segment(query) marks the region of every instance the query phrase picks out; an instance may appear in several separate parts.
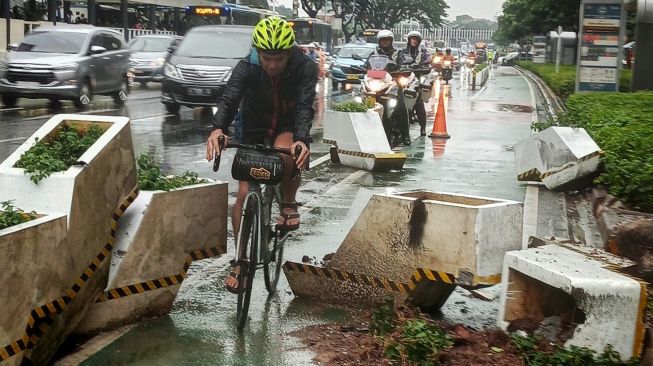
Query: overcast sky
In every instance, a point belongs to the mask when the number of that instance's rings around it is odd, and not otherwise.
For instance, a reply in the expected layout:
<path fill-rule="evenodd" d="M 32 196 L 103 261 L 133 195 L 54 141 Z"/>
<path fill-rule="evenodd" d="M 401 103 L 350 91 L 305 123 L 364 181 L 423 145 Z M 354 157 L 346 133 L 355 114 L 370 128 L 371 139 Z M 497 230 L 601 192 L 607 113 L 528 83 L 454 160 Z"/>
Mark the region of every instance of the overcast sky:
<path fill-rule="evenodd" d="M 496 13 L 501 11 L 501 6 L 505 0 L 445 0 L 449 6 L 448 13 L 448 19 L 454 20 L 456 16 L 466 14 L 476 18 L 480 18 L 494 20 Z M 277 0 L 279 5 L 283 5 L 289 8 L 292 8 L 292 0 Z"/>

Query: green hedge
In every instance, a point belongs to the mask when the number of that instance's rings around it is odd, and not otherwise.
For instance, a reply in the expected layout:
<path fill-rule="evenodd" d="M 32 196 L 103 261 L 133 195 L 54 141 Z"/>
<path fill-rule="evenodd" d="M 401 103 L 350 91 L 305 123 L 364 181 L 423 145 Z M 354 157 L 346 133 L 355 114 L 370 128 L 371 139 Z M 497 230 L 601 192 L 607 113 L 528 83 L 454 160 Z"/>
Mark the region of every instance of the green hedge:
<path fill-rule="evenodd" d="M 354 101 L 355 100 L 349 100 L 351 101 L 347 101 L 335 104 L 333 107 L 334 112 L 335 111 L 346 112 L 367 112 L 368 108 L 366 104 Z"/>
<path fill-rule="evenodd" d="M 487 67 L 487 64 L 485 63 L 480 63 L 482 64 L 478 64 L 475 66 L 475 70 L 478 72 L 476 73 L 480 72 Z"/>
<path fill-rule="evenodd" d="M 568 112 L 560 118 L 560 125 L 583 127 L 606 154 L 603 160 L 606 168 L 596 182 L 608 186 L 611 194 L 622 199 L 633 208 L 653 212 L 653 92 L 638 92 L 636 93 L 594 93 L 572 94 L 567 101 Z"/>
<path fill-rule="evenodd" d="M 566 98 L 575 92 L 576 69 L 576 65 L 560 65 L 560 73 L 555 74 L 555 64 L 538 64 L 528 61 L 518 61 L 517 64 L 539 76 L 552 90 L 558 97 Z M 626 92 L 630 91 L 631 70 L 622 70 L 620 76 L 620 92 Z"/>

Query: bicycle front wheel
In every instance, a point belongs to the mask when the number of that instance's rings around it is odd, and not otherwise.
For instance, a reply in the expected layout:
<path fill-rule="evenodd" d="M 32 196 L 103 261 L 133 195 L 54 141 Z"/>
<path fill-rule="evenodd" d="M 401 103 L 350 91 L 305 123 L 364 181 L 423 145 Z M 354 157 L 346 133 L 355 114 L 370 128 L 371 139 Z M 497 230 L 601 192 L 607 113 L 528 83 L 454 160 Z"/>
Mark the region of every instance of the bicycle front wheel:
<path fill-rule="evenodd" d="M 265 216 L 268 222 L 264 223 L 262 227 L 265 232 L 262 239 L 264 262 L 264 276 L 266 288 L 270 295 L 275 293 L 279 278 L 283 257 L 283 242 L 279 239 L 272 223 L 274 213 L 280 212 L 280 207 L 278 203 L 278 196 L 273 188 L 266 192 L 266 200 L 264 210 L 266 210 Z"/>
<path fill-rule="evenodd" d="M 258 197 L 253 195 L 248 198 L 246 209 L 241 221 L 241 232 L 239 240 L 239 247 L 244 247 L 243 255 L 239 260 L 240 267 L 239 288 L 244 288 L 246 289 L 238 294 L 237 309 L 237 327 L 238 331 L 242 331 L 247 323 L 249 306 L 250 302 L 253 282 L 257 266 L 257 255 L 259 235 L 259 221 L 260 217 Z"/>

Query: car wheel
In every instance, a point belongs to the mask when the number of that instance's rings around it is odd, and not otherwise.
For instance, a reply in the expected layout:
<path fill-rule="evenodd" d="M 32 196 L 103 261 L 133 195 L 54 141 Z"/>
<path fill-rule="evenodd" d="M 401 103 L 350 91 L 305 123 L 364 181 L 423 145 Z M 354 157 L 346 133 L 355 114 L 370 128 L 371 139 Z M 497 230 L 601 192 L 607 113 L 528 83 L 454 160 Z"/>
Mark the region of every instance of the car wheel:
<path fill-rule="evenodd" d="M 92 99 L 92 93 L 89 81 L 84 81 L 79 88 L 78 97 L 74 102 L 75 106 L 83 109 L 87 107 L 90 103 Z"/>
<path fill-rule="evenodd" d="M 170 103 L 172 104 L 165 104 L 166 109 L 169 113 L 174 114 L 178 114 L 181 107 L 182 106 L 178 104 L 174 104 Z"/>
<path fill-rule="evenodd" d="M 121 106 L 125 104 L 128 98 L 129 90 L 129 85 L 127 79 L 123 79 L 120 84 L 120 88 L 113 96 L 114 101 L 116 104 Z"/>
<path fill-rule="evenodd" d="M 15 96 L 7 95 L 2 95 L 2 102 L 4 106 L 8 108 L 12 108 L 15 107 L 18 100 L 19 99 Z"/>

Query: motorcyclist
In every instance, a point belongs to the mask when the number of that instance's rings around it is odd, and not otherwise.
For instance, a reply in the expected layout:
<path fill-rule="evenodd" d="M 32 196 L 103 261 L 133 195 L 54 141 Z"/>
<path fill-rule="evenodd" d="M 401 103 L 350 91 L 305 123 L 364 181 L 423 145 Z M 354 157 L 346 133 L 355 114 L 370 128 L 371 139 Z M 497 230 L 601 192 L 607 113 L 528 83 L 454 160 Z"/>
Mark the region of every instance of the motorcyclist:
<path fill-rule="evenodd" d="M 422 65 L 428 64 L 428 53 L 426 48 L 419 48 L 422 41 L 422 36 L 420 32 L 416 31 L 410 31 L 407 36 L 407 47 L 404 53 L 404 60 L 405 64 L 411 67 L 418 67 Z M 426 136 L 426 113 L 424 104 L 421 98 L 417 98 L 414 108 L 420 125 L 420 136 Z"/>
<path fill-rule="evenodd" d="M 453 54 L 451 52 L 451 48 L 447 47 L 445 51 L 445 53 L 442 58 L 442 64 L 443 74 L 447 72 L 449 73 L 449 78 L 445 78 L 447 85 L 449 80 L 447 79 L 451 79 L 453 70 L 453 67 L 455 62 L 455 58 Z M 446 61 L 450 61 L 450 68 L 446 71 L 444 66 Z"/>
<path fill-rule="evenodd" d="M 404 59 L 402 50 L 395 49 L 393 44 L 394 38 L 394 34 L 389 30 L 382 30 L 377 33 L 377 38 L 378 46 L 375 51 L 372 52 L 370 56 L 377 55 L 383 55 L 388 57 L 391 61 L 388 65 L 386 71 L 394 71 L 400 67 L 403 63 L 403 59 Z M 368 70 L 370 67 L 369 56 L 365 66 Z"/>

